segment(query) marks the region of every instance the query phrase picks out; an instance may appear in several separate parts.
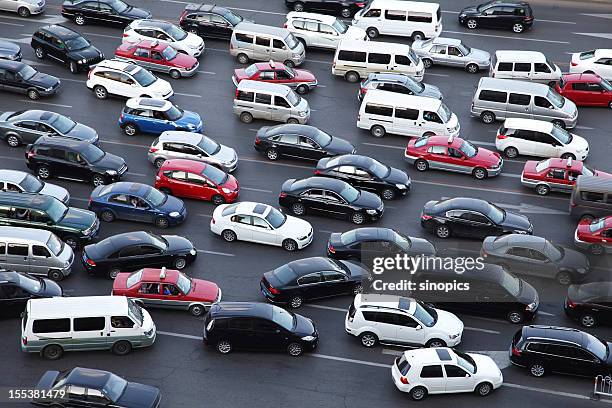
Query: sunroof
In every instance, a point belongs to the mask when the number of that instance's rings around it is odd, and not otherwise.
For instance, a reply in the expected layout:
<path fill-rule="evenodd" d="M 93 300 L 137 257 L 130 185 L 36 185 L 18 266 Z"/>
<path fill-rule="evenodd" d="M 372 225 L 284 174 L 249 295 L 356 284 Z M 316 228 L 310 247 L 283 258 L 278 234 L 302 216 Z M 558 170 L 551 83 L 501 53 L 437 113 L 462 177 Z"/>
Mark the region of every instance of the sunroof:
<path fill-rule="evenodd" d="M 165 100 L 160 100 L 147 98 L 141 100 L 140 104 L 144 106 L 159 107 L 163 107 L 166 102 Z"/>
<path fill-rule="evenodd" d="M 266 205 L 262 204 L 257 204 L 254 209 L 253 212 L 257 214 L 263 214 L 265 211 L 267 207 Z"/>
<path fill-rule="evenodd" d="M 451 361 L 452 359 L 447 349 L 441 349 L 439 348 L 435 350 L 438 356 L 441 361 Z"/>

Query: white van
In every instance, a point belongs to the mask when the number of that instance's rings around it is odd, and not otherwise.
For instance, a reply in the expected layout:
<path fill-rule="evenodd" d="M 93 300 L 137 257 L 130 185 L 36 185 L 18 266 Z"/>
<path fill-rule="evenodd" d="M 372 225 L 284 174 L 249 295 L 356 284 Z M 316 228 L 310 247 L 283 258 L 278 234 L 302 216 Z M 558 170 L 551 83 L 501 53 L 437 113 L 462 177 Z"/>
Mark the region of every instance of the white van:
<path fill-rule="evenodd" d="M 355 83 L 362 79 L 367 78 L 370 73 L 377 73 L 388 72 L 405 74 L 420 82 L 424 75 L 424 68 L 423 63 L 410 46 L 405 44 L 352 40 L 340 40 L 336 51 L 332 67 L 332 74 L 344 77 L 347 81 Z"/>
<path fill-rule="evenodd" d="M 243 123 L 250 123 L 255 119 L 261 119 L 286 123 L 302 124 L 306 124 L 310 117 L 310 110 L 308 102 L 287 86 L 280 84 L 248 80 L 241 80 L 238 85 L 233 103 L 233 111 L 240 119 Z"/>
<path fill-rule="evenodd" d="M 413 40 L 420 40 L 438 37 L 442 31 L 442 18 L 440 5 L 436 3 L 396 0 L 372 0 L 369 5 L 355 14 L 352 25 L 364 29 L 370 38 L 374 38 L 380 35 L 390 35 L 412 37 Z"/>
<path fill-rule="evenodd" d="M 123 296 L 85 296 L 83 297 L 63 297 L 32 299 L 27 302 L 22 318 L 21 349 L 25 352 L 39 352 L 43 358 L 51 360 L 59 359 L 65 351 L 100 350 L 109 350 L 118 355 L 128 354 L 132 349 L 151 346 L 156 340 L 156 327 L 149 313 L 133 301 Z"/>
<path fill-rule="evenodd" d="M 357 127 L 368 130 L 376 137 L 382 137 L 387 133 L 413 137 L 417 137 L 437 135 L 455 136 L 459 134 L 460 126 L 457 115 L 451 112 L 449 108 L 440 100 L 428 97 L 403 94 L 380 90 L 368 90 L 361 104 L 357 120 Z"/>
<path fill-rule="evenodd" d="M 548 61 L 543 53 L 536 51 L 499 50 L 493 55 L 488 76 L 495 78 L 523 80 L 528 80 L 547 84 L 552 86 L 561 79 L 562 73 L 559 67 L 551 61 Z"/>

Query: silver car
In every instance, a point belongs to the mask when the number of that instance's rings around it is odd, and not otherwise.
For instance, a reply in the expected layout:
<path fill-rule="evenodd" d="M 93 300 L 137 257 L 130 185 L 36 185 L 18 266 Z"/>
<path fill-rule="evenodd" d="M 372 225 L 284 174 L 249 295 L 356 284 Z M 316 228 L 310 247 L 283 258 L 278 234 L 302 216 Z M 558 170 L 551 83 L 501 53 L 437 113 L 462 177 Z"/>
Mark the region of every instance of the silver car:
<path fill-rule="evenodd" d="M 183 131 L 164 131 L 152 144 L 148 153 L 148 160 L 159 169 L 165 160 L 174 159 L 188 159 L 208 163 L 219 168 L 228 173 L 232 172 L 237 168 L 238 162 L 238 158 L 234 149 L 223 145 L 212 139 L 201 134 Z"/>
<path fill-rule="evenodd" d="M 28 173 L 18 170 L 0 169 L 0 191 L 7 191 L 23 193 L 38 194 L 46 195 L 54 197 L 66 204 L 69 204 L 70 196 L 66 189 L 57 185 L 45 182 Z"/>
<path fill-rule="evenodd" d="M 413 50 L 422 60 L 425 68 L 429 68 L 435 64 L 463 68 L 470 73 L 477 73 L 481 70 L 490 68 L 490 54 L 484 50 L 475 49 L 463 44 L 461 40 L 442 37 L 438 37 L 427 41 L 420 40 L 414 41 L 412 45 Z"/>
<path fill-rule="evenodd" d="M 30 15 L 34 15 L 39 14 L 43 12 L 45 8 L 45 0 L 0 0 L 0 10 L 5 11 L 15 12 L 22 17 L 29 17 Z"/>

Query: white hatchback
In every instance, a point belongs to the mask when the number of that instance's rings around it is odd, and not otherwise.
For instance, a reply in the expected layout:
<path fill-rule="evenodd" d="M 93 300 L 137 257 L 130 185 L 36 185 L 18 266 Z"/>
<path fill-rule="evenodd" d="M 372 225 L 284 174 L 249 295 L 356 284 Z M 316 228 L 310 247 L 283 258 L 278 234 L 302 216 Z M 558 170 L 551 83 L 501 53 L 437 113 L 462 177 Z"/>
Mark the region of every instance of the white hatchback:
<path fill-rule="evenodd" d="M 210 225 L 211 231 L 220 236 L 227 242 L 233 242 L 237 240 L 246 241 L 282 247 L 289 252 L 305 248 L 313 241 L 313 229 L 309 222 L 292 216 L 286 215 L 270 205 L 252 202 L 238 202 L 240 203 L 226 204 L 217 206 L 213 214 Z"/>
<path fill-rule="evenodd" d="M 291 12 L 287 14 L 287 20 L 284 26 L 298 38 L 307 47 L 327 48 L 335 50 L 340 40 L 344 39 L 363 40 L 369 40 L 364 29 L 346 24 L 341 20 L 333 16 L 328 15 L 304 12 Z"/>
<path fill-rule="evenodd" d="M 409 393 L 413 400 L 417 401 L 422 400 L 429 394 L 436 394 L 473 392 L 480 396 L 486 396 L 503 384 L 503 375 L 496 363 L 489 356 L 470 353 L 464 353 L 448 348 L 406 350 L 401 356 L 397 357 L 391 368 L 393 381 L 400 391 Z"/>
<path fill-rule="evenodd" d="M 138 42 L 141 40 L 155 40 L 165 42 L 178 51 L 197 58 L 204 52 L 205 46 L 204 40 L 197 35 L 186 31 L 172 23 L 160 20 L 145 19 L 141 20 L 135 20 L 125 27 L 123 34 L 123 42 Z"/>
<path fill-rule="evenodd" d="M 570 73 L 594 73 L 610 81 L 612 80 L 612 49 L 597 49 L 579 53 L 573 53 L 571 59 L 569 70 Z"/>

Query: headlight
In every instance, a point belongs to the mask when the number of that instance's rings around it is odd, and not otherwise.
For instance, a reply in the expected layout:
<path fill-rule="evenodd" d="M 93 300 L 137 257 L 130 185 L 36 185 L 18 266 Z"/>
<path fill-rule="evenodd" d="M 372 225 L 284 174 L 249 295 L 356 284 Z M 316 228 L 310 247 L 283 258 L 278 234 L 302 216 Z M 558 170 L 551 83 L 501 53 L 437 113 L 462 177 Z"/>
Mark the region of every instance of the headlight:
<path fill-rule="evenodd" d="M 294 54 L 296 53 L 292 54 L 292 58 L 301 58 L 301 54 Z"/>
<path fill-rule="evenodd" d="M 307 112 L 301 111 L 303 112 L 299 112 L 298 115 L 301 117 L 305 117 L 307 114 Z"/>
<path fill-rule="evenodd" d="M 526 310 L 529 311 L 534 311 L 537 306 L 537 302 L 533 302 L 531 303 L 526 306 Z"/>
<path fill-rule="evenodd" d="M 451 339 L 455 339 L 459 337 L 460 335 L 460 333 L 453 335 L 449 335 L 450 340 Z"/>
<path fill-rule="evenodd" d="M 176 211 L 174 211 L 168 214 L 170 215 L 168 216 L 173 217 L 179 217 L 180 215 L 180 213 Z"/>
<path fill-rule="evenodd" d="M 195 129 L 196 127 L 197 126 L 193 124 L 189 124 L 186 126 L 190 129 Z"/>
<path fill-rule="evenodd" d="M 314 341 L 316 338 L 313 336 L 305 336 L 300 339 L 304 341 L 310 342 Z"/>
<path fill-rule="evenodd" d="M 49 92 L 54 88 L 52 87 L 47 87 L 49 88 L 45 88 L 44 91 Z"/>
<path fill-rule="evenodd" d="M 79 62 L 82 64 L 86 63 L 88 61 L 85 59 L 81 59 Z"/>
<path fill-rule="evenodd" d="M 581 274 L 582 274 L 586 273 L 586 269 L 584 268 L 578 268 L 576 271 Z"/>
<path fill-rule="evenodd" d="M 308 237 L 306 234 L 305 236 L 299 237 L 298 240 L 300 241 L 304 240 Z"/>
<path fill-rule="evenodd" d="M 82 234 L 86 236 L 90 235 L 93 231 L 94 227 L 94 225 L 91 226 L 86 229 L 82 231 Z"/>
<path fill-rule="evenodd" d="M 368 209 L 367 211 L 366 209 L 367 214 L 371 215 L 375 215 L 377 214 L 377 210 L 372 209 Z"/>
<path fill-rule="evenodd" d="M 514 233 L 519 234 L 527 234 L 527 231 L 521 230 L 515 230 Z"/>
<path fill-rule="evenodd" d="M 105 171 L 106 173 L 107 174 L 112 176 L 117 175 L 117 171 L 113 170 L 107 170 Z"/>
<path fill-rule="evenodd" d="M 191 256 L 192 255 L 193 256 L 197 254 L 197 251 L 195 249 L 191 249 L 189 252 Z"/>
<path fill-rule="evenodd" d="M 232 191 L 229 189 L 224 187 L 223 189 L 222 187 L 222 191 L 226 194 L 230 194 Z"/>
<path fill-rule="evenodd" d="M 395 186 L 399 189 L 401 190 L 406 189 L 406 186 L 403 184 L 396 184 Z"/>

